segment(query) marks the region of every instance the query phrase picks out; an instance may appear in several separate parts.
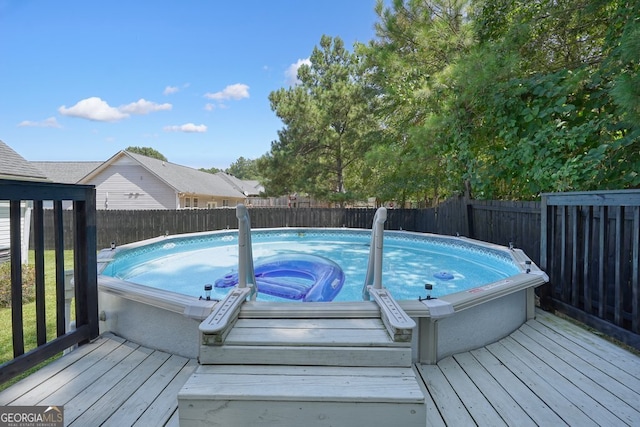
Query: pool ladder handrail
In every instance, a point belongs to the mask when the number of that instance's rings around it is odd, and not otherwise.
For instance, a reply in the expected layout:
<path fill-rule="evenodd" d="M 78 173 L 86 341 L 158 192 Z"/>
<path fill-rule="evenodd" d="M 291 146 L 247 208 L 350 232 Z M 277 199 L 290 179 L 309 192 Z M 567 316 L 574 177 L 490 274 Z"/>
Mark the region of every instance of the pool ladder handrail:
<path fill-rule="evenodd" d="M 372 228 L 369 257 L 367 269 L 362 291 L 362 296 L 364 300 L 370 300 L 370 294 L 367 287 L 372 286 L 377 289 L 382 289 L 382 265 L 383 243 L 383 238 L 384 224 L 387 218 L 387 210 L 383 207 L 379 207 L 374 216 Z"/>
<path fill-rule="evenodd" d="M 372 297 L 380 308 L 382 320 L 394 341 L 411 341 L 412 330 L 416 327 L 415 321 L 408 316 L 391 295 L 391 293 L 382 286 L 383 235 L 384 229 L 384 224 L 387 218 L 387 212 L 386 208 L 382 207 L 376 211 L 373 222 L 368 266 L 362 293 L 364 300 L 368 300 Z"/>
<path fill-rule="evenodd" d="M 256 300 L 257 289 L 252 252 L 250 218 L 246 207 L 242 204 L 238 204 L 236 208 L 236 216 L 238 220 L 238 253 L 239 257 L 238 266 L 238 284 L 219 302 L 215 305 L 213 311 L 199 326 L 200 332 L 204 334 L 203 341 L 213 344 L 220 344 L 224 339 L 226 332 L 235 322 L 241 306 L 246 300 L 248 295 L 251 300 Z"/>
<path fill-rule="evenodd" d="M 244 288 L 248 286 L 252 288 L 250 292 L 250 299 L 255 301 L 257 294 L 257 286 L 252 253 L 251 230 L 250 218 L 246 207 L 242 204 L 238 204 L 236 208 L 236 216 L 238 220 L 238 245 L 239 251 L 238 288 Z"/>

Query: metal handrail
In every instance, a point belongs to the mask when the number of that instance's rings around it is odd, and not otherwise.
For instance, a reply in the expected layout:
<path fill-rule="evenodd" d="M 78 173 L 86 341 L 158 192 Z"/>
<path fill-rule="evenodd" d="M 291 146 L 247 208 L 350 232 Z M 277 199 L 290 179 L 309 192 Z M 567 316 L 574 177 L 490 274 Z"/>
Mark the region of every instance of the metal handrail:
<path fill-rule="evenodd" d="M 382 289 L 382 267 L 383 245 L 383 238 L 384 224 L 387 218 L 387 209 L 380 206 L 377 210 L 373 220 L 368 265 L 362 292 L 362 296 L 364 300 L 370 300 L 370 294 L 368 290 L 368 286 L 372 286 L 376 289 Z"/>
<path fill-rule="evenodd" d="M 238 204 L 236 208 L 236 216 L 238 220 L 238 242 L 239 254 L 238 277 L 238 288 L 243 288 L 249 286 L 252 288 L 250 295 L 250 300 L 255 300 L 257 296 L 257 286 L 255 276 L 252 252 L 251 231 L 250 219 L 247 208 L 242 204 Z"/>

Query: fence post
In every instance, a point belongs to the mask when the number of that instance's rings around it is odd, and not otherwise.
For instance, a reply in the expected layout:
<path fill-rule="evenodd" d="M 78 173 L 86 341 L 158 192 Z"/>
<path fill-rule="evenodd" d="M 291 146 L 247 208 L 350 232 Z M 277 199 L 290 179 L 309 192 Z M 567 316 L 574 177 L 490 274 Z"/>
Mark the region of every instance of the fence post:
<path fill-rule="evenodd" d="M 548 206 L 546 194 L 542 194 L 541 198 L 540 215 L 541 213 L 540 230 L 541 234 L 540 239 L 540 269 L 548 272 L 548 259 L 549 219 L 553 217 L 550 206 Z M 540 305 L 543 309 L 548 310 L 551 308 L 551 283 L 546 283 L 535 289 L 540 299 Z"/>
<path fill-rule="evenodd" d="M 473 217 L 474 213 L 473 203 L 465 197 L 464 201 L 466 209 L 465 208 L 466 216 L 466 236 L 470 238 L 474 238 L 475 234 Z"/>

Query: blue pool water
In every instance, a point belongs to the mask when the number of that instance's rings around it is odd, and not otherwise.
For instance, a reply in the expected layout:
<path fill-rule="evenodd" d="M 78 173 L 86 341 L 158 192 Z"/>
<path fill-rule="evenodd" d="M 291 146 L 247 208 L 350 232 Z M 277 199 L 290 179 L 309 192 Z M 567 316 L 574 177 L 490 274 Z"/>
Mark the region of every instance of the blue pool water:
<path fill-rule="evenodd" d="M 520 272 L 519 268 L 505 252 L 451 238 L 442 238 L 416 233 L 384 232 L 383 283 L 397 300 L 412 299 L 426 296 L 425 283 L 433 284 L 432 296 L 440 296 L 471 289 L 506 278 Z M 100 274 L 139 284 L 193 296 L 204 296 L 204 284 L 213 284 L 218 278 L 237 271 L 238 258 L 237 231 L 226 231 L 211 234 L 173 238 L 130 249 L 122 248 Z M 258 264 L 261 258 L 287 253 L 298 252 L 309 253 L 326 257 L 339 264 L 345 274 L 344 287 L 333 301 L 360 301 L 362 288 L 365 278 L 369 253 L 370 231 L 306 229 L 252 230 L 253 261 Z M 212 298 L 221 299 L 229 290 L 213 287 Z M 258 300 L 281 300 L 267 295 L 259 295 Z"/>

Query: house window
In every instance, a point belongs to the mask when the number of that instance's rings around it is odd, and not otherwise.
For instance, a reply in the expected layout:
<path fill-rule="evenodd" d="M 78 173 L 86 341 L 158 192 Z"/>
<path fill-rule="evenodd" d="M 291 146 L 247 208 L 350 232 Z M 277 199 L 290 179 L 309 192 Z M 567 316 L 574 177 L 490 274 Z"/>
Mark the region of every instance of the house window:
<path fill-rule="evenodd" d="M 193 201 L 193 207 L 196 208 L 198 207 L 198 198 L 194 198 Z"/>
<path fill-rule="evenodd" d="M 229 200 L 223 200 L 222 202 L 222 206 L 225 207 L 229 207 Z"/>
<path fill-rule="evenodd" d="M 215 202 L 207 202 L 207 208 L 210 209 L 215 209 L 217 207 L 217 203 Z"/>
<path fill-rule="evenodd" d="M 185 200 L 185 208 L 190 208 L 191 206 L 191 199 L 188 197 L 186 197 Z"/>

